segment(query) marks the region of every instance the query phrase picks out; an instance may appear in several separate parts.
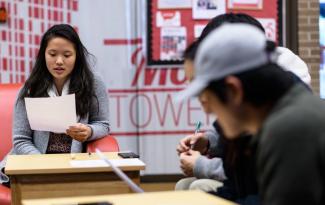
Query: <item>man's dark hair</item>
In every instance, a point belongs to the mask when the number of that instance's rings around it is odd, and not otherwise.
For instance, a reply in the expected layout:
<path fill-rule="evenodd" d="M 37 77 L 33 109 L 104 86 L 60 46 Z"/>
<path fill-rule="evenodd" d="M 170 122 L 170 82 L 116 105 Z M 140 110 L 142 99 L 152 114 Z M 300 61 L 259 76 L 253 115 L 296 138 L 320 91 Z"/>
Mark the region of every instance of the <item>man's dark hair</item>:
<path fill-rule="evenodd" d="M 255 26 L 265 33 L 265 30 L 260 22 L 253 17 L 244 13 L 228 13 L 220 15 L 219 15 L 210 20 L 209 22 L 203 30 L 198 40 L 199 42 L 203 40 L 209 33 L 220 26 L 225 23 L 246 23 Z"/>
<path fill-rule="evenodd" d="M 244 97 L 244 101 L 258 107 L 269 104 L 273 104 L 283 96 L 292 86 L 296 82 L 294 78 L 292 73 L 285 71 L 277 65 L 273 63 L 270 63 L 254 69 L 237 74 L 232 75 L 239 78 L 243 86 Z M 207 88 L 215 93 L 218 98 L 224 103 L 225 103 L 229 100 L 227 96 L 227 87 L 225 83 L 225 78 L 223 79 L 211 82 Z"/>

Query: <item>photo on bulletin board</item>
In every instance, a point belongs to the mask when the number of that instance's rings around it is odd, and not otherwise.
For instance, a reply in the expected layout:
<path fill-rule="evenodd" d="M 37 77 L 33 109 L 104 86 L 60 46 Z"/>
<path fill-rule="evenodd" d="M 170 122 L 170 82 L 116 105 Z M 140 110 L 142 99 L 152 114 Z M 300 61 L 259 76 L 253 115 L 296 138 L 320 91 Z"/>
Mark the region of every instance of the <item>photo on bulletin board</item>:
<path fill-rule="evenodd" d="M 193 19 L 210 19 L 218 15 L 222 14 L 226 12 L 226 0 L 192 0 L 192 9 Z"/>
<path fill-rule="evenodd" d="M 206 24 L 198 24 L 194 25 L 194 36 L 195 38 L 199 38 L 203 30 L 206 26 Z"/>
<path fill-rule="evenodd" d="M 181 26 L 181 16 L 179 11 L 158 11 L 156 17 L 156 26 L 159 27 L 177 27 Z"/>
<path fill-rule="evenodd" d="M 161 9 L 176 9 L 191 8 L 192 4 L 192 0 L 158 0 L 158 8 Z"/>
<path fill-rule="evenodd" d="M 263 8 L 263 0 L 228 0 L 228 8 L 231 9 L 236 9 L 240 10 L 244 9 L 251 10 L 262 10 Z"/>
<path fill-rule="evenodd" d="M 184 27 L 162 27 L 161 30 L 161 38 L 160 43 L 161 41 L 160 54 L 160 58 L 161 60 L 172 61 L 178 61 L 182 60 L 182 55 L 186 48 L 186 28 Z"/>
<path fill-rule="evenodd" d="M 276 36 L 277 31 L 276 24 L 276 20 L 273 18 L 256 18 L 262 25 L 263 26 L 265 30 L 265 34 L 268 40 L 274 41 L 275 42 L 277 41 Z"/>

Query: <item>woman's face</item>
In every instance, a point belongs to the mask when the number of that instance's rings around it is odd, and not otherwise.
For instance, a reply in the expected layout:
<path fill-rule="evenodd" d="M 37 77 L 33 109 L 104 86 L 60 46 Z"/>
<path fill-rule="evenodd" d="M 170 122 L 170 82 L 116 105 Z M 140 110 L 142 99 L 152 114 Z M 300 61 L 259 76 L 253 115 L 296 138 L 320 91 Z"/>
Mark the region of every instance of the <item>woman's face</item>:
<path fill-rule="evenodd" d="M 189 59 L 185 59 L 184 62 L 184 67 L 185 75 L 188 81 L 191 82 L 194 78 L 194 63 L 193 61 Z M 205 113 L 210 114 L 212 113 L 211 109 L 207 103 L 207 97 L 206 92 L 202 92 L 199 96 L 199 100 Z"/>
<path fill-rule="evenodd" d="M 53 77 L 55 83 L 61 85 L 65 83 L 74 68 L 75 63 L 76 59 L 76 51 L 73 43 L 66 39 L 61 37 L 55 37 L 50 40 L 49 41 L 47 47 L 45 51 L 45 57 L 47 68 Z"/>

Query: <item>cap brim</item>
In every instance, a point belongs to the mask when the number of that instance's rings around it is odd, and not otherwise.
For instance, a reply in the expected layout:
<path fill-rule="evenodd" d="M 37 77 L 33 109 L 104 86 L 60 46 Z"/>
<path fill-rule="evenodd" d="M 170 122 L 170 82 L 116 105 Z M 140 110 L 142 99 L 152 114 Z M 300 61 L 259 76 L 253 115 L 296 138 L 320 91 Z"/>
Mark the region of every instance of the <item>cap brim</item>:
<path fill-rule="evenodd" d="M 200 80 L 195 80 L 191 82 L 185 89 L 181 91 L 176 95 L 175 100 L 177 102 L 181 102 L 193 97 L 198 96 L 200 93 L 202 91 L 208 86 L 207 83 Z"/>

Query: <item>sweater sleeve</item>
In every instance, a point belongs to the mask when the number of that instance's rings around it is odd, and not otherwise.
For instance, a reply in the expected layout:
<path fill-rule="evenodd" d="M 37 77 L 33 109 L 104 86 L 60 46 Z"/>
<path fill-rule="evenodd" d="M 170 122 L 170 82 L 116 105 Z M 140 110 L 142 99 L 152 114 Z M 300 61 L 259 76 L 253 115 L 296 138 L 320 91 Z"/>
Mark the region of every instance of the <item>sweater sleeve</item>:
<path fill-rule="evenodd" d="M 17 99 L 15 104 L 13 120 L 13 143 L 14 149 L 16 154 L 41 154 L 41 153 L 35 146 L 33 142 L 33 130 L 31 129 L 27 115 L 25 104 L 23 100 Z"/>
<path fill-rule="evenodd" d="M 210 179 L 221 180 L 225 180 L 226 178 L 223 167 L 223 163 L 221 159 L 219 158 L 208 159 L 208 158 L 204 156 L 200 156 L 195 163 L 193 171 L 195 177 L 200 179 L 201 178 Z"/>
<path fill-rule="evenodd" d="M 215 129 L 210 129 L 205 132 L 205 133 L 208 139 L 209 145 L 208 153 L 210 157 L 213 157 L 217 155 L 217 146 L 218 148 L 219 135 Z"/>
<path fill-rule="evenodd" d="M 110 130 L 109 125 L 109 110 L 108 97 L 108 93 L 106 88 L 102 80 L 97 76 L 95 76 L 94 84 L 95 96 L 96 97 L 93 97 L 91 108 L 89 114 L 89 119 L 88 126 L 90 126 L 92 130 L 92 134 L 90 138 L 88 138 L 88 142 L 89 141 L 104 137 L 104 136 L 108 135 Z"/>

